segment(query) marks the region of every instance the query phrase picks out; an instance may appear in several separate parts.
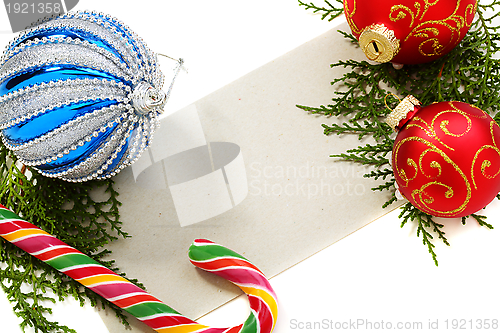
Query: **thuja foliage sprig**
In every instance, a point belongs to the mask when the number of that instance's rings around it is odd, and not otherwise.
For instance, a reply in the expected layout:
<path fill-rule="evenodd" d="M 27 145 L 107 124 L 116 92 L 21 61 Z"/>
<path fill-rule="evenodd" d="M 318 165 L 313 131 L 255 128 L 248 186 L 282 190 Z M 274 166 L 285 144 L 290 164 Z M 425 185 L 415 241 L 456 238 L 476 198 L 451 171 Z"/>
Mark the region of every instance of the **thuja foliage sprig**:
<path fill-rule="evenodd" d="M 500 0 L 491 0 L 486 2 L 482 0 L 478 5 L 476 17 L 469 32 L 457 47 L 447 55 L 433 62 L 420 65 L 405 66 L 398 71 L 390 64 L 372 64 L 365 61 L 341 60 L 330 67 L 344 67 L 347 71 L 343 76 L 335 79 L 330 83 L 337 88 L 330 104 L 317 107 L 297 105 L 301 109 L 314 114 L 341 117 L 347 120 L 340 124 L 322 125 L 325 135 L 355 134 L 360 138 L 372 137 L 377 144 L 367 144 L 348 150 L 344 153 L 330 156 L 377 167 L 364 177 L 382 179 L 387 182 L 371 190 L 395 192 L 395 178 L 389 163 L 389 154 L 394 143 L 389 126 L 384 121 L 390 110 L 386 107 L 385 98 L 391 91 L 401 96 L 414 95 L 425 105 L 435 102 L 456 100 L 472 104 L 489 113 L 500 124 L 500 61 L 496 58 L 500 51 L 500 26 L 493 21 L 500 18 Z M 442 224 L 435 222 L 433 217 L 422 212 L 409 203 L 403 205 L 400 216 L 403 226 L 410 222 L 417 224 L 417 236 L 421 237 L 436 265 L 438 264 L 433 242 L 436 237 L 449 246 Z M 329 15 L 332 3 L 325 2 L 330 8 L 311 4 L 306 5 L 299 0 L 299 5 L 323 14 L 322 20 Z M 470 216 L 482 226 L 493 229 L 484 216 L 474 214 Z M 353 48 L 358 46 L 356 38 L 349 33 L 338 31 L 353 43 Z M 397 200 L 394 193 L 384 206 L 385 207 Z M 397 105 L 397 99 L 389 99 L 391 109 Z M 336 3 L 338 11 L 331 11 L 336 14 L 344 8 Z M 487 12 L 495 13 L 487 17 Z"/>
<path fill-rule="evenodd" d="M 103 265 L 117 272 L 114 261 L 104 259 L 110 252 L 102 247 L 119 237 L 128 238 L 128 234 L 122 230 L 120 220 L 118 194 L 113 188 L 113 180 L 97 181 L 82 183 L 70 183 L 41 176 L 34 171 L 19 165 L 16 161 L 16 157 L 0 143 L 0 203 L 13 210 L 24 219 L 34 224 L 68 244 L 78 249 Z M 35 332 L 45 333 L 50 332 L 76 332 L 72 329 L 44 317 L 53 312 L 49 305 L 70 296 L 79 301 L 82 306 L 87 300 L 94 306 L 99 305 L 112 308 L 123 323 L 127 325 L 126 318 L 118 307 L 41 261 L 24 252 L 12 244 L 0 238 L 0 285 L 6 293 L 14 308 L 15 313 L 22 319 L 21 328 L 32 327 Z M 99 191 L 99 197 L 104 197 L 104 201 L 98 201 L 95 197 Z"/>
<path fill-rule="evenodd" d="M 318 13 L 322 15 L 321 19 L 323 20 L 328 17 L 328 21 L 331 21 L 342 14 L 343 12 L 343 7 L 339 8 L 333 5 L 329 2 L 327 0 L 323 0 L 326 5 L 327 6 L 319 7 L 317 6 L 312 3 L 305 3 L 300 0 L 299 1 L 299 6 L 303 6 L 308 10 L 312 10 L 314 13 Z M 342 0 L 334 0 L 341 6 L 342 6 Z"/>

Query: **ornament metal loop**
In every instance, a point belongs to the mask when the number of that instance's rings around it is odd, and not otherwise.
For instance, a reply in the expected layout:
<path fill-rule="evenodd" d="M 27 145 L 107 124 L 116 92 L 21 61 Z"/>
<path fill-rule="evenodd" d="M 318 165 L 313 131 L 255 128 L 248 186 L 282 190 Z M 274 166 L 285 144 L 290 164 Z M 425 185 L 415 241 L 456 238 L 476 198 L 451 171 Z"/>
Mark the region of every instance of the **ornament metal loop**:
<path fill-rule="evenodd" d="M 393 130 L 393 131 L 397 132 L 399 123 L 407 117 L 408 113 L 415 111 L 415 106 L 419 106 L 421 105 L 420 101 L 413 96 L 409 95 L 404 98 L 392 112 L 388 116 L 385 121 Z"/>
<path fill-rule="evenodd" d="M 165 99 L 165 104 L 167 103 L 171 93 L 175 81 L 181 69 L 182 69 L 186 72 L 188 71 L 187 70 L 184 66 L 184 59 L 182 58 L 176 59 L 167 55 L 160 53 L 156 54 L 159 55 L 175 61 L 177 62 L 177 66 L 174 70 L 174 75 L 171 82 L 170 86 L 166 94 Z"/>
<path fill-rule="evenodd" d="M 381 63 L 385 63 L 390 61 L 397 55 L 400 50 L 400 41 L 396 37 L 393 31 L 389 29 L 382 24 L 372 24 L 364 29 L 359 37 L 359 43 L 363 51 L 369 60 L 375 61 Z"/>
<path fill-rule="evenodd" d="M 400 104 L 402 101 L 398 96 L 393 93 L 389 93 L 385 95 L 384 102 L 387 109 L 390 109 L 388 110 L 392 111 L 394 110 L 390 108 L 387 103 L 387 97 L 391 95 L 395 97 L 395 98 L 399 100 Z"/>
<path fill-rule="evenodd" d="M 140 115 L 143 115 L 148 113 L 159 108 L 159 112 L 163 112 L 163 107 L 166 102 L 166 94 L 161 90 L 159 90 L 153 87 L 148 83 L 143 81 L 139 85 L 134 88 L 132 100 L 135 111 Z"/>

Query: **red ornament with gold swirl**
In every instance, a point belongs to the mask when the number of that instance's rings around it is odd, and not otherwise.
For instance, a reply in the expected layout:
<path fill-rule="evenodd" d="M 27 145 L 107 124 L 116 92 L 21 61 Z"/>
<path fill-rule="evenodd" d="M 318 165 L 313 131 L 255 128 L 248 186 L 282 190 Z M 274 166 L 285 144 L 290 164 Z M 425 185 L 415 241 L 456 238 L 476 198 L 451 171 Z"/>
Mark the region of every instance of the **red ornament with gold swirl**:
<path fill-rule="evenodd" d="M 387 123 L 398 132 L 393 148 L 392 165 L 397 184 L 402 195 L 420 210 L 434 216 L 451 218 L 467 216 L 483 208 L 494 199 L 500 190 L 500 127 L 487 113 L 472 105 L 461 102 L 442 102 L 423 107 L 413 96 L 407 96 L 387 118 Z"/>
<path fill-rule="evenodd" d="M 477 0 L 381 0 L 377 1 L 369 0 L 344 0 L 344 11 L 349 25 L 354 36 L 359 40 L 361 48 L 369 59 L 380 63 L 390 62 L 402 64 L 414 64 L 432 61 L 450 52 L 465 36 L 472 24 L 477 6 Z"/>

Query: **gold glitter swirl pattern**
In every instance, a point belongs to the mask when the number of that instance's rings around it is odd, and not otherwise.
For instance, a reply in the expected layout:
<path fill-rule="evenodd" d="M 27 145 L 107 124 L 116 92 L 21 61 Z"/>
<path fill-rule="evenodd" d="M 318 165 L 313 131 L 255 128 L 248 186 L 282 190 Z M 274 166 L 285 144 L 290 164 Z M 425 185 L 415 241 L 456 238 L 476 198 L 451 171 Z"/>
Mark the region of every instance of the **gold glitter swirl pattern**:
<path fill-rule="evenodd" d="M 431 168 L 434 168 L 438 170 L 438 174 L 434 177 L 432 178 L 439 178 L 441 176 L 442 170 L 441 165 L 436 161 L 432 161 L 430 164 Z"/>
<path fill-rule="evenodd" d="M 406 184 L 407 187 L 408 185 L 408 183 L 416 178 L 418 174 L 418 167 L 416 163 L 413 159 L 409 158 L 408 157 L 407 162 L 408 166 L 410 166 L 414 168 L 414 175 L 412 178 L 408 178 L 405 170 L 403 169 L 400 170 L 401 173 L 400 176 Z"/>
<path fill-rule="evenodd" d="M 401 4 L 399 5 L 394 5 L 391 9 L 391 13 L 390 11 L 389 17 L 391 21 L 396 22 L 405 18 L 409 15 L 411 16 L 411 20 L 410 27 L 414 26 L 415 20 L 419 15 L 421 8 L 421 4 L 415 1 L 414 6 L 416 10 L 416 13 L 411 9 L 407 6 Z"/>
<path fill-rule="evenodd" d="M 424 210 L 429 211 L 443 215 L 447 215 L 459 213 L 465 209 L 471 198 L 472 194 L 472 190 L 471 185 L 467 177 L 461 169 L 445 152 L 429 141 L 421 137 L 411 136 L 397 142 L 394 148 L 394 157 L 396 162 L 394 168 L 398 176 L 403 179 L 402 174 L 405 171 L 399 167 L 397 161 L 402 146 L 406 143 L 416 141 L 421 143 L 429 148 L 425 150 L 419 155 L 419 163 L 417 171 L 417 174 L 420 173 L 428 178 L 437 179 L 440 175 L 441 177 L 442 167 L 438 161 L 434 160 L 430 162 L 430 167 L 434 168 L 438 170 L 438 175 L 434 176 L 426 175 L 424 171 L 423 160 L 426 155 L 430 153 L 436 153 L 443 159 L 445 163 L 451 165 L 463 181 L 465 187 L 466 193 L 464 200 L 457 208 L 447 211 L 435 209 L 429 206 L 431 204 L 436 200 L 425 191 L 430 186 L 438 186 L 446 188 L 445 197 L 450 198 L 454 196 L 455 192 L 452 186 L 436 181 L 427 182 L 419 188 L 415 189 L 411 192 L 411 195 L 417 205 L 421 205 Z"/>
<path fill-rule="evenodd" d="M 440 182 L 430 182 L 425 185 L 420 189 L 415 190 L 412 192 L 412 196 L 415 201 L 417 201 L 417 197 L 419 202 L 425 202 L 426 204 L 430 204 L 434 203 L 435 199 L 433 197 L 429 196 L 425 189 L 430 186 L 440 186 L 446 188 L 445 197 L 449 198 L 453 197 L 454 193 L 453 189 L 450 186 Z"/>
<path fill-rule="evenodd" d="M 415 123 L 410 124 L 406 127 L 417 127 L 424 131 L 428 136 L 434 139 L 440 143 L 448 149 L 454 151 L 455 149 L 446 144 L 442 141 L 441 137 L 437 135 L 435 128 L 436 123 L 439 117 L 445 114 L 450 113 L 455 113 L 459 114 L 464 117 L 467 123 L 467 128 L 461 133 L 451 133 L 448 128 L 449 120 L 444 120 L 440 122 L 439 127 L 444 134 L 453 137 L 461 137 L 465 135 L 470 131 L 472 127 L 472 123 L 471 116 L 474 117 L 483 118 L 484 114 L 482 117 L 471 115 L 459 109 L 455 106 L 453 102 L 448 102 L 448 105 L 452 108 L 449 110 L 445 110 L 438 113 L 434 116 L 430 124 L 421 118 L 416 115 L 413 119 L 423 124 Z"/>
<path fill-rule="evenodd" d="M 362 30 L 362 29 L 358 28 L 356 24 L 353 19 L 353 18 L 356 13 L 357 7 L 356 0 L 352 0 L 352 8 L 349 7 L 349 1 L 345 0 L 347 1 L 344 1 L 344 6 L 345 16 L 350 27 L 353 33 L 357 35 L 361 34 Z"/>
<path fill-rule="evenodd" d="M 417 1 L 414 4 L 414 9 L 401 4 L 392 6 L 389 16 L 390 21 L 396 22 L 410 16 L 411 19 L 409 27 L 413 30 L 404 38 L 405 43 L 410 37 L 425 38 L 419 45 L 419 51 L 421 55 L 428 57 L 443 55 L 448 46 L 457 44 L 463 37 L 468 29 L 464 30 L 465 27 L 470 27 L 473 17 L 476 11 L 477 3 L 467 5 L 463 13 L 458 13 L 463 0 L 458 0 L 455 8 L 452 14 L 445 18 L 436 20 L 432 19 L 418 23 L 418 21 L 422 21 L 431 7 L 436 5 L 441 0 L 435 0 L 433 3 L 428 0 L 424 0 L 423 5 Z M 448 43 L 443 44 L 438 37 L 440 34 L 438 27 L 443 27 L 449 30 L 450 36 Z M 429 45 L 432 51 L 428 52 Z"/>
<path fill-rule="evenodd" d="M 471 178 L 475 189 L 477 189 L 476 181 L 474 173 L 474 169 L 477 162 L 479 158 L 479 156 L 483 151 L 491 149 L 500 157 L 500 150 L 497 145 L 495 141 L 494 134 L 494 128 L 498 128 L 498 124 L 494 121 L 490 121 L 490 133 L 492 141 L 492 145 L 485 145 L 480 148 L 476 153 L 473 159 L 471 170 Z M 489 167 L 491 167 L 492 163 L 490 160 L 484 159 L 481 164 L 481 173 L 485 178 L 489 179 L 493 179 L 497 177 L 500 173 L 500 167 L 495 174 L 491 175 L 486 172 Z"/>

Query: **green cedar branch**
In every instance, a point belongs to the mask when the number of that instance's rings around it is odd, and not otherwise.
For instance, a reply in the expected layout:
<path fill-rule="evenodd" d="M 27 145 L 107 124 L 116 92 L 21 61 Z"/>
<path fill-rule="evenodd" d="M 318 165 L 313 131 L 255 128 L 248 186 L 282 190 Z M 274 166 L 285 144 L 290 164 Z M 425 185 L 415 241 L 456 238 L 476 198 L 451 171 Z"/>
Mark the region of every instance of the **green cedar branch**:
<path fill-rule="evenodd" d="M 422 212 L 415 207 L 410 203 L 406 203 L 402 208 L 399 217 L 402 221 L 401 226 L 402 227 L 411 221 L 417 223 L 417 236 L 421 236 L 423 244 L 427 247 L 428 251 L 431 255 L 434 262 L 437 267 L 438 265 L 437 255 L 434 250 L 435 246 L 432 241 L 434 238 L 431 232 L 434 232 L 446 245 L 451 246 L 446 237 L 445 233 L 442 229 L 445 225 L 435 222 L 432 216 Z"/>
<path fill-rule="evenodd" d="M 104 247 L 115 239 L 131 237 L 121 228 L 118 194 L 113 187 L 113 180 L 97 181 L 82 183 L 70 183 L 42 176 L 32 169 L 21 167 L 16 161 L 15 156 L 0 143 L 0 203 L 13 210 L 25 219 L 57 237 L 71 246 L 75 247 L 101 264 L 124 276 L 114 265 L 114 261 L 105 259 L 111 252 Z M 44 317 L 53 312 L 48 304 L 71 297 L 83 304 L 88 301 L 94 306 L 99 305 L 104 308 L 110 307 L 122 323 L 127 324 L 126 317 L 119 308 L 80 284 L 41 261 L 24 252 L 12 244 L 0 238 L 0 285 L 13 305 L 14 311 L 22 320 L 21 325 L 22 330 L 31 327 L 36 333 L 57 332 L 76 332 L 72 329 Z M 98 192 L 105 198 L 102 202 L 94 199 Z M 130 280 L 142 287 L 136 280 Z"/>
<path fill-rule="evenodd" d="M 486 222 L 486 216 L 474 214 L 469 215 L 476 220 L 480 226 L 483 226 L 488 228 L 489 229 L 494 229 L 494 227 L 490 224 Z"/>
<path fill-rule="evenodd" d="M 393 170 L 391 169 L 386 169 L 388 168 L 381 170 L 379 170 L 381 169 L 373 170 L 369 173 L 364 175 L 364 178 L 373 178 L 377 181 L 380 177 L 381 178 L 384 180 L 389 176 L 393 176 Z"/>
<path fill-rule="evenodd" d="M 323 16 L 321 16 L 321 20 L 323 20 L 329 16 L 328 21 L 331 21 L 342 14 L 343 14 L 343 4 L 342 0 L 334 0 L 341 5 L 341 9 L 336 7 L 326 0 L 323 0 L 324 2 L 328 7 L 329 8 L 321 7 L 317 6 L 312 3 L 307 3 L 303 2 L 300 0 L 298 0 L 299 4 L 299 6 L 304 6 L 306 10 L 311 10 L 315 13 L 319 13 Z"/>

